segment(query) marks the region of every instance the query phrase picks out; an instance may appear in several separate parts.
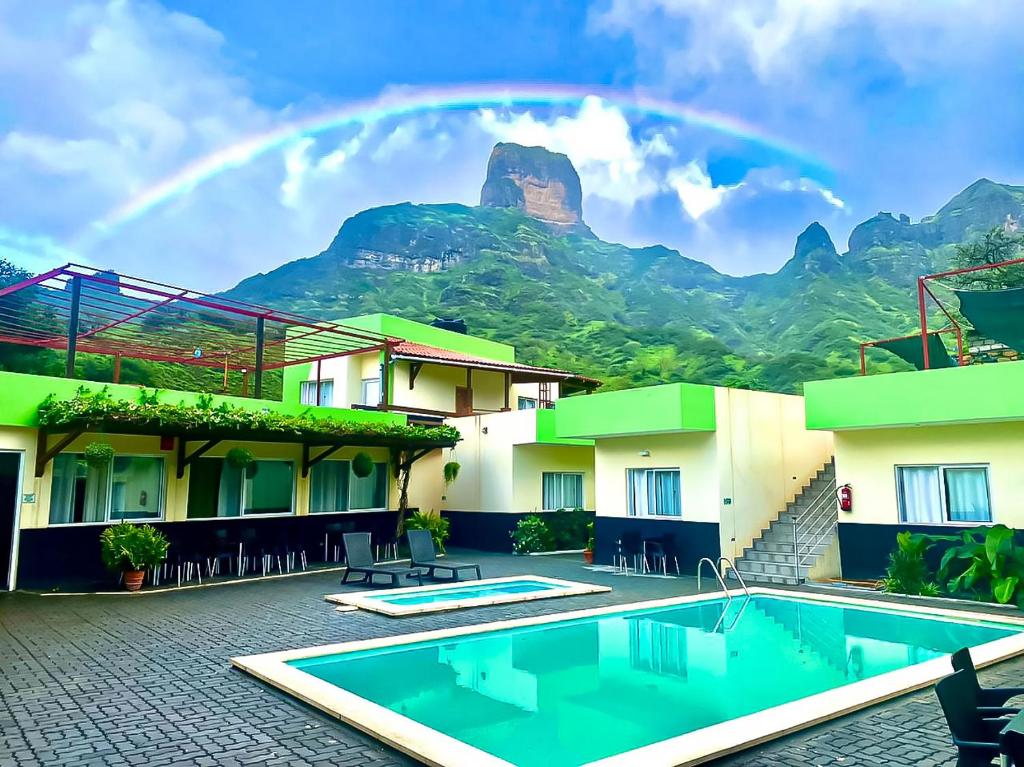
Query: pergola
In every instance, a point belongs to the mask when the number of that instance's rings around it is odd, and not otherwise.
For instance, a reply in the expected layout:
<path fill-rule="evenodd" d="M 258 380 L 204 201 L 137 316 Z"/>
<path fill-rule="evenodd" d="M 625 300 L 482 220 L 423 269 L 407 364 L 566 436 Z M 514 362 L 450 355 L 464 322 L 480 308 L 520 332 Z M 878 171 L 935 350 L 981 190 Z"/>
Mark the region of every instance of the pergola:
<path fill-rule="evenodd" d="M 374 332 L 310 318 L 228 298 L 71 263 L 0 290 L 0 342 L 66 351 L 65 376 L 74 378 L 76 354 L 80 352 L 114 356 L 114 382 L 119 380 L 122 357 L 222 369 L 226 380 L 229 370 L 253 374 L 253 396 L 261 398 L 264 372 L 346 355 L 389 350 L 398 341 Z M 386 365 L 390 353 L 382 355 Z"/>

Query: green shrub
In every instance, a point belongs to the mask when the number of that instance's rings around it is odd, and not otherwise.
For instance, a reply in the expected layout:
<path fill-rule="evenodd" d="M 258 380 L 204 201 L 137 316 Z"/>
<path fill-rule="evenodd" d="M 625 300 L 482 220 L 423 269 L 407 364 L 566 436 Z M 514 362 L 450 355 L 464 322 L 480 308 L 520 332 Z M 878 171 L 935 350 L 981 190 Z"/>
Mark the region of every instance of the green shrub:
<path fill-rule="evenodd" d="M 513 551 L 522 554 L 554 550 L 554 540 L 550 530 L 541 517 L 537 515 L 530 515 L 518 521 L 515 529 L 510 533 L 513 543 Z"/>
<path fill-rule="evenodd" d="M 440 552 L 445 552 L 445 543 L 450 536 L 450 521 L 438 515 L 430 513 L 414 512 L 405 521 L 404 525 L 406 530 L 426 530 L 430 532 L 436 549 Z"/>
<path fill-rule="evenodd" d="M 939 594 L 939 588 L 930 576 L 926 555 L 933 542 L 928 536 L 905 531 L 897 534 L 897 549 L 890 554 L 886 575 L 882 581 L 882 587 L 885 592 L 932 596 Z"/>
<path fill-rule="evenodd" d="M 1020 587 L 1024 579 L 1024 548 L 1015 543 L 1015 531 L 1001 524 L 990 527 L 980 527 L 963 531 L 959 537 L 949 536 L 929 536 L 932 541 L 954 541 L 958 545 L 952 545 L 944 553 L 936 576 L 950 594 L 1005 604 L 1013 602 L 1024 608 L 1024 588 Z"/>
<path fill-rule="evenodd" d="M 565 510 L 546 513 L 542 518 L 545 522 L 551 534 L 554 550 L 571 550 L 584 548 L 589 537 L 588 525 L 594 517 L 594 513 L 586 511 L 580 508 Z"/>
<path fill-rule="evenodd" d="M 142 525 L 126 522 L 122 522 L 104 530 L 101 534 L 101 556 L 105 566 L 112 571 L 119 572 L 126 570 L 142 570 L 160 564 L 166 557 L 169 544 L 165 535 L 151 525 L 146 524 Z"/>
<path fill-rule="evenodd" d="M 359 452 L 353 457 L 351 465 L 352 471 L 355 476 L 361 478 L 367 478 L 372 474 L 374 466 L 374 462 L 371 456 L 364 452 Z"/>

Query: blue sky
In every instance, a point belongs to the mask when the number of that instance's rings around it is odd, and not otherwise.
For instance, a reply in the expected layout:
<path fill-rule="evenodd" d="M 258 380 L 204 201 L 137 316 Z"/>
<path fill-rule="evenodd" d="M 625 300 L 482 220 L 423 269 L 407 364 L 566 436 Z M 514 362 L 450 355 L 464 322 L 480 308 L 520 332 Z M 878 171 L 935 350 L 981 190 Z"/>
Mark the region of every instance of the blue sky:
<path fill-rule="evenodd" d="M 814 219 L 823 222 L 842 252 L 851 227 L 880 210 L 927 216 L 977 177 L 1024 183 L 1023 57 L 1019 54 L 1020 9 L 1014 1 L 910 0 L 555 0 L 515 2 L 380 0 L 375 2 L 168 0 L 70 0 L 46 5 L 0 0 L 0 254 L 35 270 L 70 259 L 208 289 L 222 289 L 251 274 L 322 251 L 345 218 L 367 207 L 404 201 L 476 203 L 489 149 L 499 139 L 539 144 L 569 154 L 583 179 L 585 220 L 603 238 L 638 245 L 662 243 L 733 275 L 775 270 L 791 255 L 796 235 Z M 493 95 L 524 84 L 545 84 L 579 94 L 576 102 L 382 113 L 309 135 L 285 129 L 358 102 L 393 103 L 425 93 L 471 86 Z M 715 118 L 708 125 L 633 111 L 629 101 L 642 96 Z M 285 138 L 254 152 L 254 137 L 280 134 Z"/>

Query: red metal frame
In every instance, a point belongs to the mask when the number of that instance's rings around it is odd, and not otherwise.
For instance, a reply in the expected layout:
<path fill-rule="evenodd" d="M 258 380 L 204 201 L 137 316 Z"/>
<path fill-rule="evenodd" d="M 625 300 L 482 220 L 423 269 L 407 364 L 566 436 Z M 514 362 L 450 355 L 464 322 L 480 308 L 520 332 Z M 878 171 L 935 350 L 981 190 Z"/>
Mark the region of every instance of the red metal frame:
<path fill-rule="evenodd" d="M 238 371 L 254 369 L 257 357 L 256 326 L 261 320 L 268 336 L 260 349 L 263 360 L 262 370 L 270 370 L 332 358 L 387 349 L 396 339 L 371 331 L 275 310 L 264 306 L 75 264 L 68 264 L 0 290 L 0 342 L 60 350 L 68 348 L 70 336 L 70 289 L 73 280 L 80 285 L 79 324 L 74 335 L 78 351 L 115 356 L 117 368 L 124 357 L 153 361 L 170 362 Z M 201 357 L 194 356 L 194 349 L 202 349 Z M 13 305 L 20 298 L 26 303 Z"/>
<path fill-rule="evenodd" d="M 860 343 L 860 374 L 865 376 L 867 372 L 866 365 L 866 349 L 870 347 L 875 347 L 888 342 L 917 338 L 919 334 L 915 334 L 871 341 Z M 937 335 L 943 333 L 955 333 L 957 341 L 958 359 L 958 364 L 963 365 L 964 356 L 963 351 L 963 341 L 962 332 L 959 326 L 947 327 L 929 333 Z"/>

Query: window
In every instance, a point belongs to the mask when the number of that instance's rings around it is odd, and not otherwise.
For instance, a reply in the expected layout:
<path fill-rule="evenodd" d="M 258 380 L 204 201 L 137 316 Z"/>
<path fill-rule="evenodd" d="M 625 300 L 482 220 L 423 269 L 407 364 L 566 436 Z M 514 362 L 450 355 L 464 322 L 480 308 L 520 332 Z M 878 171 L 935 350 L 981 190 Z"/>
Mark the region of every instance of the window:
<path fill-rule="evenodd" d="M 542 510 L 553 510 L 583 508 L 583 473 L 555 473 L 543 472 L 542 477 Z"/>
<path fill-rule="evenodd" d="M 681 516 L 681 494 L 680 471 L 676 469 L 627 469 L 627 492 L 628 514 L 632 516 L 662 516 L 677 517 Z"/>
<path fill-rule="evenodd" d="M 49 517 L 50 524 L 67 524 L 129 520 L 156 520 L 162 517 L 165 469 L 163 457 L 139 456 L 115 456 L 109 465 L 104 467 L 89 466 L 81 453 L 62 453 L 54 458 L 53 465 Z"/>
<path fill-rule="evenodd" d="M 362 379 L 361 384 L 361 388 L 360 403 L 364 405 L 373 406 L 379 405 L 381 401 L 381 385 L 379 377 L 377 378 Z"/>
<path fill-rule="evenodd" d="M 304 405 L 316 405 L 328 407 L 333 405 L 333 392 L 334 384 L 333 379 L 320 380 L 320 390 L 319 401 L 317 401 L 317 383 L 315 380 L 311 381 L 302 381 L 300 387 L 300 403 Z"/>
<path fill-rule="evenodd" d="M 257 460 L 248 469 L 243 470 L 233 466 L 221 458 L 202 458 L 189 465 L 188 519 L 223 517 L 237 517 L 241 515 L 287 514 L 292 512 L 293 490 L 293 465 L 290 461 L 274 460 Z"/>
<path fill-rule="evenodd" d="M 520 396 L 518 399 L 518 410 L 533 409 L 537 409 L 538 403 L 536 399 L 527 397 Z"/>
<path fill-rule="evenodd" d="M 375 462 L 373 471 L 369 477 L 363 478 L 357 477 L 352 473 L 350 461 L 344 460 L 327 460 L 313 466 L 310 475 L 310 513 L 327 513 L 354 510 L 386 509 L 388 502 L 388 464 Z"/>
<path fill-rule="evenodd" d="M 983 465 L 935 465 L 931 466 L 897 466 L 897 489 L 900 517 L 902 522 L 926 524 L 992 522 L 989 491 L 988 467 Z"/>

